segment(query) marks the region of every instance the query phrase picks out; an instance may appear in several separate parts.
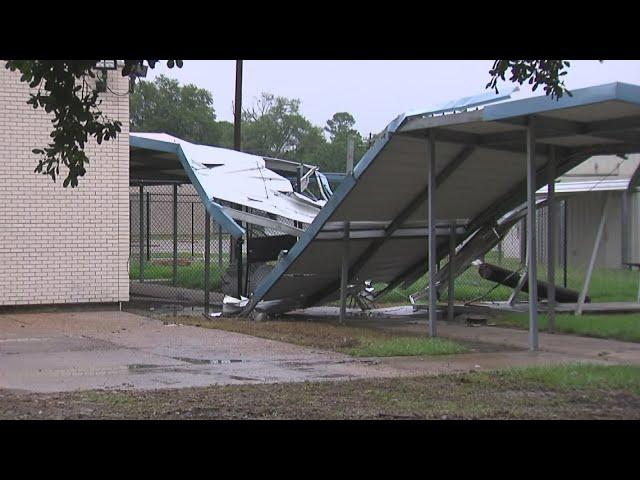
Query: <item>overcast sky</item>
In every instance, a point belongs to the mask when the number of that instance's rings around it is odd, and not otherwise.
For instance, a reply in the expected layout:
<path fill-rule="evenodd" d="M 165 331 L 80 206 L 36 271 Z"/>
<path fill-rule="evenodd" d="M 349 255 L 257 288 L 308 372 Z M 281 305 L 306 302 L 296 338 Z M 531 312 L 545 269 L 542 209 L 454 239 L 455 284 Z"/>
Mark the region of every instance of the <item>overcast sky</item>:
<path fill-rule="evenodd" d="M 379 132 L 394 118 L 402 112 L 484 92 L 484 88 L 489 79 L 488 73 L 493 61 L 388 61 L 351 61 L 307 60 L 303 61 L 244 61 L 243 106 L 249 106 L 262 91 L 301 100 L 301 112 L 313 123 L 321 127 L 336 112 L 349 111 L 356 119 L 356 128 L 364 135 Z M 182 69 L 168 69 L 164 63 L 148 73 L 148 81 L 161 73 L 177 79 L 183 84 L 191 83 L 211 91 L 218 119 L 232 121 L 232 105 L 235 81 L 235 61 L 225 60 L 206 61 L 186 60 Z M 640 61 L 573 61 L 564 82 L 572 89 L 617 81 L 640 84 Z M 531 96 L 528 85 L 523 85 L 518 96 Z"/>

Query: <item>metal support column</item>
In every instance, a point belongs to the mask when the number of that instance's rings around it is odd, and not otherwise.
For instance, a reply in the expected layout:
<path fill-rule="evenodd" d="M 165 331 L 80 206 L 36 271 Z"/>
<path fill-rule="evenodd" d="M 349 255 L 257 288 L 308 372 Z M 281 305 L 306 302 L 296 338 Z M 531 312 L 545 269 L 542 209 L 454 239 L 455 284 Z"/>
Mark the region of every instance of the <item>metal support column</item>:
<path fill-rule="evenodd" d="M 586 274 L 585 280 L 576 307 L 575 315 L 578 316 L 582 314 L 583 307 L 586 296 L 587 295 L 595 263 L 606 221 L 606 215 L 610 197 L 609 192 L 606 192 L 600 221 L 596 235 L 594 246 Z"/>
<path fill-rule="evenodd" d="M 205 219 L 205 245 L 204 258 L 205 262 L 204 277 L 204 307 L 205 315 L 209 315 L 210 299 L 210 272 L 211 268 L 210 255 L 211 219 L 209 214 L 206 210 Z"/>
<path fill-rule="evenodd" d="M 354 168 L 354 164 L 355 144 L 354 138 L 350 137 L 347 140 L 347 151 L 346 170 L 346 174 L 349 175 L 353 173 Z"/>
<path fill-rule="evenodd" d="M 429 275 L 429 332 L 431 337 L 435 337 L 437 333 L 436 327 L 437 313 L 436 309 L 437 295 L 435 280 L 436 264 L 436 243 L 437 239 L 436 232 L 435 206 L 436 182 L 436 159 L 435 132 L 433 129 L 428 131 L 428 147 L 427 151 L 428 165 L 428 249 Z"/>
<path fill-rule="evenodd" d="M 556 288 L 555 278 L 556 256 L 556 249 L 557 241 L 556 230 L 557 207 L 555 197 L 556 157 L 556 151 L 554 146 L 550 146 L 547 168 L 547 207 L 548 211 L 547 220 L 547 264 L 548 298 L 547 306 L 548 328 L 549 332 L 554 332 L 555 328 Z"/>
<path fill-rule="evenodd" d="M 242 281 L 243 277 L 242 264 L 242 250 L 243 238 L 239 237 L 236 241 L 236 249 L 237 271 L 237 298 L 241 299 L 242 295 L 242 291 L 243 283 Z"/>
<path fill-rule="evenodd" d="M 622 193 L 621 204 L 621 243 L 622 261 L 623 265 L 629 261 L 630 257 L 629 253 L 630 239 L 630 232 L 631 218 L 629 214 L 629 191 L 625 189 Z"/>
<path fill-rule="evenodd" d="M 177 276 L 178 254 L 178 224 L 177 226 L 178 218 L 178 185 L 174 183 L 173 188 L 173 264 L 172 285 L 175 286 L 177 285 Z"/>
<path fill-rule="evenodd" d="M 146 194 L 147 209 L 146 207 L 146 258 L 148 262 L 150 259 L 150 227 L 151 223 L 150 218 L 151 218 L 150 213 L 150 194 L 148 191 Z"/>
<path fill-rule="evenodd" d="M 220 275 L 222 272 L 222 228 L 220 225 L 218 228 L 218 264 Z"/>
<path fill-rule="evenodd" d="M 144 245 L 143 241 L 144 233 L 144 188 L 143 184 L 140 184 L 139 191 L 139 280 L 141 284 L 144 280 L 144 266 L 145 262 L 144 255 Z"/>
<path fill-rule="evenodd" d="M 563 217 L 562 221 L 563 235 L 563 243 L 562 247 L 563 251 L 563 287 L 567 289 L 568 281 L 568 236 L 568 199 L 564 198 L 562 202 L 563 207 L 562 211 Z"/>
<path fill-rule="evenodd" d="M 451 321 L 454 319 L 454 310 L 455 288 L 455 264 L 454 262 L 455 258 L 456 236 L 456 227 L 453 223 L 450 227 L 449 244 L 449 256 L 448 271 L 449 275 L 448 284 L 448 320 Z"/>
<path fill-rule="evenodd" d="M 536 214 L 536 179 L 535 124 L 534 118 L 530 118 L 527 130 L 527 239 L 528 272 L 529 288 L 529 349 L 533 351 L 538 351 L 538 315 L 537 272 Z"/>
<path fill-rule="evenodd" d="M 527 248 L 527 221 L 526 217 L 521 222 L 519 243 L 520 263 L 525 266 L 527 262 L 527 254 L 526 256 Z"/>
<path fill-rule="evenodd" d="M 195 256 L 194 255 L 194 203 L 192 200 L 191 205 L 191 257 Z"/>
<path fill-rule="evenodd" d="M 340 314 L 339 319 L 340 323 L 344 323 L 346 315 L 346 305 L 349 270 L 349 249 L 350 225 L 349 221 L 344 223 L 343 244 L 343 250 L 341 266 L 340 302 Z"/>

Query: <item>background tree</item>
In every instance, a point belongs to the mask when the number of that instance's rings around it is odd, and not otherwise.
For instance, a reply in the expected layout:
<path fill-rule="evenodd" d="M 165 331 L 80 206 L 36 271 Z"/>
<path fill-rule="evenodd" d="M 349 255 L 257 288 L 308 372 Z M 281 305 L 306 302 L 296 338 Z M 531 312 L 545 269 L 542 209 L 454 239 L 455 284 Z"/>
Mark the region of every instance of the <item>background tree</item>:
<path fill-rule="evenodd" d="M 300 103 L 299 99 L 290 99 L 283 97 L 277 97 L 269 93 L 263 93 L 256 101 L 252 107 L 244 110 L 242 115 L 243 125 L 243 150 L 252 153 L 268 156 L 307 162 L 312 154 L 312 150 L 322 148 L 323 138 L 321 129 L 312 125 L 299 111 Z"/>
<path fill-rule="evenodd" d="M 181 86 L 177 80 L 161 75 L 152 82 L 141 81 L 130 97 L 130 125 L 131 131 L 144 132 L 163 132 L 195 143 L 219 146 L 223 143 L 223 127 L 217 122 L 212 95 L 208 90 L 199 88 L 192 84 Z"/>
<path fill-rule="evenodd" d="M 354 166 L 364 154 L 368 148 L 367 144 L 361 134 L 354 128 L 355 120 L 353 116 L 347 112 L 337 112 L 326 123 L 324 130 L 329 136 L 330 141 L 325 150 L 321 166 L 323 171 L 332 172 L 344 172 L 346 168 L 346 162 L 349 138 L 353 139 L 354 143 Z"/>
<path fill-rule="evenodd" d="M 99 143 L 115 138 L 121 130 L 121 122 L 107 118 L 99 109 L 100 101 L 93 82 L 86 80 L 95 78 L 95 65 L 100 60 L 13 60 L 6 62 L 6 68 L 21 72 L 21 80 L 38 91 L 30 95 L 27 103 L 36 108 L 42 108 L 53 115 L 51 136 L 52 140 L 46 147 L 32 149 L 39 161 L 34 171 L 50 176 L 54 181 L 60 173 L 60 165 L 65 166 L 69 170 L 62 186 L 77 186 L 79 177 L 84 175 L 89 158 L 83 149 L 91 136 Z M 313 126 L 298 113 L 299 101 L 282 102 L 275 98 L 265 99 L 266 110 L 254 118 L 250 117 L 254 112 L 247 112 L 247 120 L 254 125 L 256 136 L 248 135 L 249 148 L 257 151 L 282 152 L 282 156 L 291 156 L 297 149 L 309 156 L 307 143 L 318 146 L 323 145 Z M 528 82 L 534 91 L 540 86 L 553 98 L 560 98 L 567 90 L 562 79 L 570 65 L 566 60 L 496 60 L 490 72 L 491 78 L 486 87 L 498 90 L 497 84 L 509 75 L 509 81 L 521 84 Z M 125 60 L 122 75 L 127 76 L 146 63 L 153 69 L 158 60 Z M 182 67 L 182 60 L 167 60 L 168 68 Z M 269 124 L 272 120 L 269 115 L 272 109 L 283 123 Z"/>

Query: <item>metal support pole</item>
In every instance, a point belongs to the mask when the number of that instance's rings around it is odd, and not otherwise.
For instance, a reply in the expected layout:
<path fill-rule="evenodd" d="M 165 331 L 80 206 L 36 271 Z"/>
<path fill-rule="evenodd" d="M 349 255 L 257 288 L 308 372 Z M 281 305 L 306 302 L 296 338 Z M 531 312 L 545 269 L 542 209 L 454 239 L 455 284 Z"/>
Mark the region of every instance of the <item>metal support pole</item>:
<path fill-rule="evenodd" d="M 204 254 L 205 258 L 204 279 L 204 307 L 205 315 L 209 315 L 210 299 L 210 273 L 211 267 L 210 256 L 210 252 L 211 220 L 208 211 L 206 211 L 205 220 L 205 250 Z"/>
<path fill-rule="evenodd" d="M 349 222 L 344 222 L 343 245 L 343 252 L 341 266 L 340 302 L 340 314 L 339 319 L 340 323 L 344 323 L 346 315 L 346 305 L 349 270 L 349 248 L 350 226 Z"/>
<path fill-rule="evenodd" d="M 584 283 L 576 307 L 575 315 L 578 316 L 582 314 L 583 306 L 589 287 L 593 270 L 595 263 L 606 221 L 606 214 L 610 197 L 609 192 L 606 192 L 600 221 L 596 235 L 594 246 L 588 267 Z"/>
<path fill-rule="evenodd" d="M 220 225 L 218 228 L 218 260 L 219 272 L 222 273 L 222 228 Z"/>
<path fill-rule="evenodd" d="M 175 286 L 177 285 L 177 276 L 178 254 L 178 226 L 177 222 L 178 214 L 178 185 L 174 183 L 173 188 L 173 266 L 172 285 Z"/>
<path fill-rule="evenodd" d="M 621 205 L 621 219 L 622 217 L 621 226 L 621 262 L 623 265 L 628 262 L 630 257 L 629 252 L 630 239 L 629 236 L 631 221 L 629 213 L 629 193 L 627 189 L 622 192 Z"/>
<path fill-rule="evenodd" d="M 144 245 L 143 241 L 144 231 L 144 187 L 142 183 L 139 188 L 139 280 L 141 284 L 144 280 Z"/>
<path fill-rule="evenodd" d="M 547 220 L 547 264 L 548 298 L 547 306 L 548 328 L 549 332 L 554 332 L 555 328 L 556 288 L 555 279 L 556 253 L 556 244 L 557 240 L 556 231 L 556 219 L 557 207 L 555 197 L 556 157 L 556 151 L 554 146 L 550 146 L 547 168 L 547 207 L 548 211 Z"/>
<path fill-rule="evenodd" d="M 456 227 L 453 223 L 450 227 L 449 244 L 449 254 L 448 271 L 449 275 L 448 284 L 448 320 L 453 322 L 454 316 L 455 283 L 455 266 L 454 262 L 455 258 L 456 236 Z"/>
<path fill-rule="evenodd" d="M 242 87 L 243 65 L 243 60 L 237 60 L 236 63 L 235 95 L 234 108 L 234 150 L 241 151 L 241 124 L 242 102 Z"/>
<path fill-rule="evenodd" d="M 132 237 L 133 232 L 132 229 L 133 225 L 132 218 L 132 213 L 134 206 L 133 201 L 130 200 L 129 219 L 129 234 L 130 252 L 130 256 L 132 256 L 132 252 L 133 248 Z"/>
<path fill-rule="evenodd" d="M 428 133 L 428 147 L 427 151 L 428 165 L 428 249 L 429 275 L 429 331 L 431 338 L 437 335 L 436 325 L 437 313 L 436 309 L 437 296 L 435 280 L 436 264 L 436 227 L 435 210 L 436 178 L 436 157 L 435 132 L 432 128 Z"/>
<path fill-rule="evenodd" d="M 150 227 L 151 223 L 150 218 L 150 194 L 148 191 L 146 194 L 147 209 L 146 207 L 146 259 L 150 261 Z"/>
<path fill-rule="evenodd" d="M 243 241 L 242 236 L 236 240 L 236 249 L 237 271 L 237 295 L 240 300 L 242 296 L 242 290 L 243 284 L 242 280 L 243 276 L 242 265 L 242 247 Z"/>
<path fill-rule="evenodd" d="M 526 256 L 527 250 L 527 221 L 526 217 L 521 221 L 520 236 L 520 247 L 519 251 L 520 255 L 520 263 L 525 266 L 527 262 L 527 254 Z"/>
<path fill-rule="evenodd" d="M 355 144 L 354 139 L 350 136 L 347 140 L 347 151 L 346 172 L 347 176 L 352 173 L 354 169 L 354 164 Z"/>
<path fill-rule="evenodd" d="M 563 201 L 563 265 L 563 287 L 567 289 L 568 281 L 568 238 L 568 200 L 566 197 Z"/>
<path fill-rule="evenodd" d="M 533 351 L 538 351 L 538 326 L 537 263 L 536 222 L 536 179 L 535 124 L 534 118 L 530 118 L 527 130 L 527 245 L 528 267 L 529 293 L 529 349 Z"/>
<path fill-rule="evenodd" d="M 302 193 L 302 184 L 303 168 L 304 168 L 302 164 L 296 167 L 296 190 L 298 193 Z"/>
<path fill-rule="evenodd" d="M 194 203 L 192 200 L 191 205 L 191 257 L 195 256 L 194 255 Z"/>

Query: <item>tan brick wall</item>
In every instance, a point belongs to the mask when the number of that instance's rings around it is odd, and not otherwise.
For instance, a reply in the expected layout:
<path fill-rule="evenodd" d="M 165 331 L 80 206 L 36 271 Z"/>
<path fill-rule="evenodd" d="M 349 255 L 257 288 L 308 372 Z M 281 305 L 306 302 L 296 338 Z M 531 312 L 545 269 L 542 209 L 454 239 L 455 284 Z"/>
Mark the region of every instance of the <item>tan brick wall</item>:
<path fill-rule="evenodd" d="M 87 146 L 90 163 L 77 188 L 63 188 L 61 184 L 67 172 L 61 167 L 61 177 L 55 183 L 48 177 L 33 172 L 37 163 L 32 148 L 45 146 L 50 139 L 51 118 L 40 109 L 36 110 L 25 103 L 29 92 L 28 86 L 19 81 L 19 74 L 4 68 L 5 61 L 0 60 L 0 214 L 0 305 L 13 305 L 127 301 L 129 296 L 128 263 L 129 235 L 129 150 L 128 127 L 129 105 L 128 95 L 117 96 L 109 92 L 103 94 L 102 110 L 112 119 L 119 119 L 123 124 L 123 130 L 116 141 L 108 141 L 99 146 L 94 142 Z M 126 93 L 129 82 L 117 72 L 110 71 L 108 81 L 109 88 L 117 93 Z"/>

